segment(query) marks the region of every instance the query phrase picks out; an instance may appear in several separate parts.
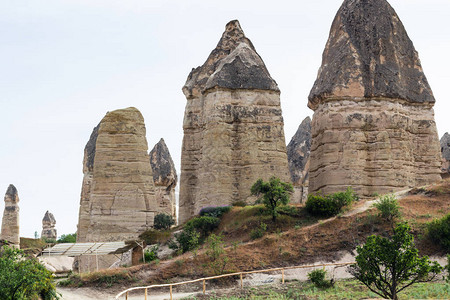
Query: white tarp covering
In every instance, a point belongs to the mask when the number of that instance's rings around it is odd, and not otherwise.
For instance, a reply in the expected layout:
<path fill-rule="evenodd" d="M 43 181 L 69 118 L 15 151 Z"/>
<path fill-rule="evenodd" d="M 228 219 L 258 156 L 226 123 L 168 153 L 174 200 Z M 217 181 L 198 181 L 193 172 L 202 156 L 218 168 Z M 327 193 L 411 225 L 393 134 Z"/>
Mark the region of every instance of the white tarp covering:
<path fill-rule="evenodd" d="M 83 255 L 100 255 L 115 254 L 119 254 L 123 253 L 136 246 L 136 243 L 127 243 L 123 241 L 117 242 L 107 242 L 85 243 L 65 243 L 57 244 L 52 247 L 44 249 L 41 255 L 44 256 L 68 256 L 73 257 Z"/>

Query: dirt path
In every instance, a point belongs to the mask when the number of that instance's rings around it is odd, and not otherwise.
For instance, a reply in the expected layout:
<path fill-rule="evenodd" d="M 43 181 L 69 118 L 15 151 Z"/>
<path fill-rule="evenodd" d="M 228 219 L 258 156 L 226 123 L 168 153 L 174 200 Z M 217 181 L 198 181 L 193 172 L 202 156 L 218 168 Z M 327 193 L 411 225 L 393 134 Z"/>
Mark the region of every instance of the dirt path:
<path fill-rule="evenodd" d="M 103 290 L 98 290 L 91 288 L 57 288 L 57 290 L 62 296 L 62 300 L 89 300 L 94 299 L 111 300 L 115 299 L 117 293 L 107 292 Z M 168 291 L 167 293 L 162 293 L 155 295 L 148 295 L 148 300 L 161 300 L 170 299 Z M 127 298 L 130 300 L 140 300 L 144 299 L 144 291 L 131 295 Z M 194 292 L 190 293 L 173 293 L 173 299 L 181 299 L 189 296 L 195 294 Z M 121 297 L 120 299 L 125 299 L 125 297 Z"/>

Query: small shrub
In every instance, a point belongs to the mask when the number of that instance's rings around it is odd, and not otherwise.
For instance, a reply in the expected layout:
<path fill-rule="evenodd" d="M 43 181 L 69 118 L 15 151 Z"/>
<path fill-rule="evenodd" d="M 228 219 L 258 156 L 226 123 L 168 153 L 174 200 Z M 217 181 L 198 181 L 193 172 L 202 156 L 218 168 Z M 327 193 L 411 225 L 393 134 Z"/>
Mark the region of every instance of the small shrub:
<path fill-rule="evenodd" d="M 309 280 L 318 288 L 324 289 L 329 288 L 333 286 L 333 280 L 326 280 L 325 278 L 327 274 L 327 271 L 322 269 L 317 269 L 312 271 L 307 275 Z"/>
<path fill-rule="evenodd" d="M 205 207 L 200 210 L 199 215 L 202 216 L 207 216 L 212 217 L 219 218 L 224 214 L 230 211 L 231 210 L 231 206 L 218 206 L 214 207 Z"/>
<path fill-rule="evenodd" d="M 227 264 L 229 260 L 225 253 L 224 247 L 224 243 L 222 239 L 222 236 L 218 236 L 212 233 L 208 238 L 207 242 L 208 246 L 206 253 L 209 260 L 208 267 L 212 271 L 214 275 L 219 275 L 223 273 Z"/>
<path fill-rule="evenodd" d="M 384 219 L 392 224 L 394 223 L 395 219 L 396 219 L 401 216 L 400 215 L 400 208 L 398 204 L 398 202 L 395 196 L 393 195 L 385 195 L 380 198 L 377 202 L 375 202 L 373 206 L 378 210 L 378 216 L 383 219 Z"/>
<path fill-rule="evenodd" d="M 211 232 L 219 226 L 220 220 L 220 219 L 216 217 L 204 216 L 200 216 L 202 217 L 197 217 L 192 219 L 187 222 L 185 226 L 185 230 L 189 231 L 194 229 L 198 231 L 201 235 L 202 239 L 206 238 L 210 232 Z"/>
<path fill-rule="evenodd" d="M 166 230 L 170 229 L 171 226 L 175 224 L 175 221 L 172 216 L 169 215 L 164 213 L 158 213 L 154 218 L 154 228 L 157 229 L 162 230 L 160 229 Z"/>
<path fill-rule="evenodd" d="M 317 216 L 330 217 L 339 214 L 344 206 L 350 205 L 353 201 L 357 201 L 358 197 L 350 187 L 344 192 L 339 192 L 332 194 L 324 196 L 320 194 L 309 194 L 306 203 L 306 210 L 311 214 Z"/>
<path fill-rule="evenodd" d="M 440 219 L 436 219 L 427 224 L 427 229 L 428 235 L 432 241 L 437 244 L 441 245 L 442 248 L 448 252 L 450 252 L 450 214 L 447 215 Z"/>
<path fill-rule="evenodd" d="M 242 200 L 239 200 L 234 202 L 233 201 L 232 206 L 239 207 L 243 207 L 247 206 L 247 203 L 246 202 Z"/>
<path fill-rule="evenodd" d="M 168 241 L 171 235 L 169 231 L 160 231 L 152 229 L 150 229 L 140 234 L 139 237 L 142 240 L 148 245 L 158 244 L 162 244 Z"/>
<path fill-rule="evenodd" d="M 267 229 L 267 225 L 265 223 L 261 222 L 259 226 L 260 227 L 258 227 L 254 229 L 250 232 L 250 238 L 253 240 L 260 238 L 262 238 Z"/>
<path fill-rule="evenodd" d="M 277 210 L 279 214 L 285 215 L 293 217 L 298 217 L 300 214 L 300 212 L 298 208 L 293 206 L 285 205 L 287 206 L 280 206 Z"/>
<path fill-rule="evenodd" d="M 193 229 L 189 230 L 186 230 L 186 229 L 181 232 L 175 235 L 175 237 L 178 243 L 177 249 L 184 253 L 188 251 L 192 250 L 198 247 L 199 243 L 200 233 Z"/>
<path fill-rule="evenodd" d="M 146 263 L 148 263 L 154 261 L 158 259 L 157 252 L 159 247 L 157 246 L 159 245 L 154 245 L 149 249 L 145 249 L 144 254 L 144 258 Z"/>

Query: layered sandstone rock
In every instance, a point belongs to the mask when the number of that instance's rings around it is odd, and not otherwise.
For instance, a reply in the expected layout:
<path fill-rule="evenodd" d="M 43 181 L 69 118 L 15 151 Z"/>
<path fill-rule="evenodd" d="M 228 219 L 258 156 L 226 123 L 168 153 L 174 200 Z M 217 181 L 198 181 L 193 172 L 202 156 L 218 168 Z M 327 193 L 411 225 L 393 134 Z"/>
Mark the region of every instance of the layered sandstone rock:
<path fill-rule="evenodd" d="M 5 207 L 2 220 L 1 235 L 1 239 L 9 242 L 11 246 L 16 248 L 20 248 L 20 242 L 19 219 L 19 207 L 18 205 L 19 199 L 17 190 L 15 186 L 11 184 L 8 188 L 5 195 L 4 199 L 5 203 Z"/>
<path fill-rule="evenodd" d="M 311 118 L 308 117 L 303 120 L 294 136 L 292 138 L 287 147 L 287 154 L 290 174 L 294 187 L 294 194 L 291 198 L 291 203 L 300 203 L 305 201 L 308 193 L 309 177 L 309 160 L 311 144 Z"/>
<path fill-rule="evenodd" d="M 192 70 L 183 89 L 187 101 L 183 126 L 184 132 L 181 167 L 179 221 L 183 222 L 198 212 L 202 207 L 214 205 L 227 205 L 237 201 L 252 201 L 250 194 L 250 187 L 259 178 L 267 179 L 271 176 L 277 176 L 286 181 L 289 180 L 285 142 L 280 104 L 280 92 L 276 83 L 271 77 L 264 63 L 249 39 L 245 37 L 238 21 L 231 21 L 227 25 L 220 41 L 202 66 Z"/>
<path fill-rule="evenodd" d="M 56 221 L 53 215 L 53 214 L 48 211 L 47 210 L 42 221 L 43 228 L 42 230 L 41 237 L 56 240 L 57 238 L 57 230 L 55 229 Z"/>
<path fill-rule="evenodd" d="M 173 216 L 176 220 L 176 209 L 175 188 L 177 184 L 177 175 L 175 167 L 168 148 L 163 138 L 154 147 L 150 153 L 150 163 L 152 168 L 154 185 L 155 185 L 155 195 L 156 201 L 159 207 L 159 210 Z"/>
<path fill-rule="evenodd" d="M 440 141 L 441 150 L 442 158 L 442 171 L 448 173 L 450 173 L 450 134 L 446 132 L 442 137 Z"/>
<path fill-rule="evenodd" d="M 391 6 L 384 0 L 345 0 L 339 10 L 332 25 L 329 38 L 324 51 L 322 64 L 316 81 L 310 93 L 308 106 L 314 110 L 312 125 L 312 139 L 309 188 L 310 192 L 322 191 L 328 193 L 344 189 L 351 185 L 362 196 L 369 196 L 375 193 L 386 193 L 440 180 L 440 152 L 433 108 L 435 101 L 431 89 L 423 72 L 418 55 L 399 18 Z"/>
<path fill-rule="evenodd" d="M 140 112 L 135 107 L 108 112 L 106 115 L 94 130 L 86 147 L 83 165 L 84 176 L 81 196 L 79 220 L 77 235 L 77 242 L 117 241 L 137 238 L 140 233 L 152 226 L 155 213 L 159 210 L 155 198 L 152 170 L 149 161 L 148 150 L 144 120 Z"/>

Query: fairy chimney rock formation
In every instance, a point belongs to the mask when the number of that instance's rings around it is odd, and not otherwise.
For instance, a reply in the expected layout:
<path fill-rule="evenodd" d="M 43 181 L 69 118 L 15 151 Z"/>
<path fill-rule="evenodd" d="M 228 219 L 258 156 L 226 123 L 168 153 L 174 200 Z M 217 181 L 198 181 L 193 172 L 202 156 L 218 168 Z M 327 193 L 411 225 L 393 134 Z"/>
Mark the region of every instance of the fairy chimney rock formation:
<path fill-rule="evenodd" d="M 57 236 L 57 230 L 55 229 L 56 221 L 53 215 L 53 214 L 48 211 L 47 210 L 42 221 L 43 228 L 42 230 L 41 237 L 49 239 L 53 239 L 56 240 Z"/>
<path fill-rule="evenodd" d="M 161 139 L 150 152 L 150 163 L 152 168 L 154 185 L 155 185 L 155 193 L 156 201 L 159 207 L 159 209 L 175 218 L 176 210 L 175 188 L 177 184 L 177 175 L 175 167 L 167 145 L 165 143 L 164 139 Z"/>
<path fill-rule="evenodd" d="M 309 192 L 316 192 L 321 190 L 325 193 L 335 192 L 351 186 L 362 196 L 369 196 L 375 193 L 381 194 L 430 183 L 440 179 L 440 150 L 433 110 L 435 99 L 423 71 L 418 55 L 399 18 L 392 7 L 384 0 L 345 0 L 334 19 L 323 55 L 322 65 L 309 96 L 308 106 L 314 110 L 312 125 L 312 140 L 309 177 Z"/>
<path fill-rule="evenodd" d="M 19 200 L 17 189 L 14 185 L 10 184 L 6 192 L 4 199 L 5 203 L 5 207 L 2 220 L 1 235 L 1 239 L 10 242 L 11 246 L 16 248 L 20 248 L 20 242 L 19 219 L 19 208 L 18 204 Z"/>
<path fill-rule="evenodd" d="M 286 150 L 280 103 L 280 92 L 276 83 L 271 77 L 264 63 L 251 42 L 244 34 L 237 20 L 228 23 L 222 37 L 203 65 L 191 71 L 183 88 L 187 101 L 183 125 L 184 133 L 182 153 L 180 187 L 179 220 L 182 223 L 199 212 L 202 207 L 214 205 L 228 205 L 238 201 L 251 202 L 250 189 L 253 183 L 260 177 L 266 180 L 275 175 L 285 181 L 289 181 Z"/>
<path fill-rule="evenodd" d="M 158 211 L 158 206 L 155 200 L 155 192 L 151 167 L 149 163 L 148 148 L 146 138 L 146 130 L 143 117 L 137 109 L 132 107 L 108 112 L 97 127 L 95 127 L 85 148 L 85 154 L 83 162 L 84 177 L 81 195 L 77 240 L 79 242 L 91 242 L 120 241 L 138 238 L 139 234 L 153 225 L 154 214 Z"/>
<path fill-rule="evenodd" d="M 441 150 L 443 162 L 442 165 L 442 171 L 446 173 L 450 173 L 450 134 L 446 132 L 442 137 L 440 141 Z"/>
<path fill-rule="evenodd" d="M 309 160 L 311 144 L 311 117 L 306 117 L 299 126 L 297 131 L 291 140 L 287 147 L 287 154 L 290 174 L 294 187 L 295 192 L 290 201 L 294 203 L 305 202 L 308 192 L 308 182 Z"/>

